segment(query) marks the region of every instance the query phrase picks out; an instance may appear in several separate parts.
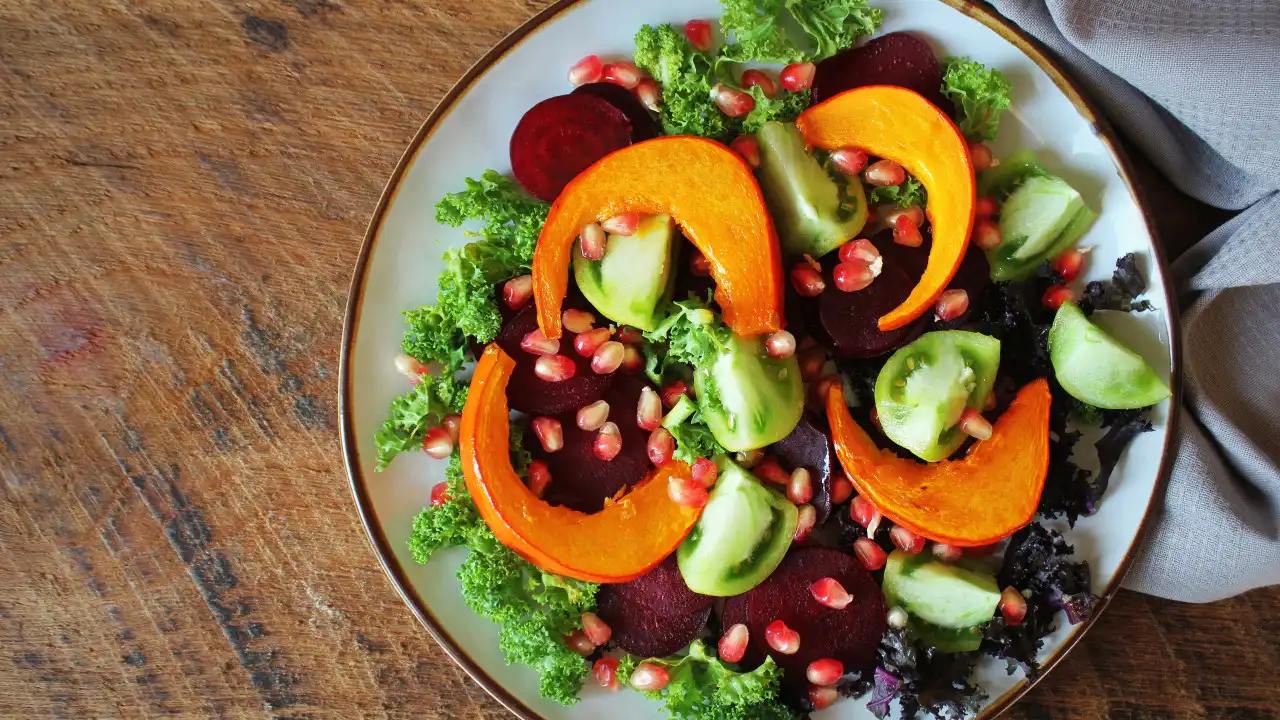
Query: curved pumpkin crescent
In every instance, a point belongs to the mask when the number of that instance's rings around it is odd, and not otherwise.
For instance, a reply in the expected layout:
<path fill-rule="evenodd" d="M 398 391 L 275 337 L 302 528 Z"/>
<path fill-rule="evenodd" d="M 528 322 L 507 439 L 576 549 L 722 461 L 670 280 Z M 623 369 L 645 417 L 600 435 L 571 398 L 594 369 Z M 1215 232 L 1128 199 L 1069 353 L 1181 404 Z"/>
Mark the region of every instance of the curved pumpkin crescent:
<path fill-rule="evenodd" d="M 567 185 L 554 202 L 535 248 L 532 273 L 539 326 L 549 339 L 561 337 L 561 306 L 567 291 L 570 261 L 575 241 L 584 226 L 626 211 L 671 215 L 687 237 L 708 259 L 716 286 L 716 299 L 727 325 L 740 336 L 754 336 L 781 329 L 785 324 L 783 310 L 783 279 L 777 234 L 755 177 L 740 157 L 718 142 L 696 137 L 675 136 L 652 139 L 615 151 L 590 166 Z"/>
<path fill-rule="evenodd" d="M 482 518 L 502 543 L 545 571 L 592 582 L 622 582 L 639 577 L 670 555 L 689 532 L 699 516 L 700 510 L 682 507 L 667 497 L 667 482 L 672 475 L 691 472 L 686 464 L 673 461 L 654 471 L 623 496 L 596 513 L 589 514 L 547 504 L 532 493 L 512 468 L 509 456 L 510 429 L 506 387 L 516 363 L 495 344 L 490 344 L 481 356 L 472 380 L 460 430 L 461 462 L 467 488 Z"/>
<path fill-rule="evenodd" d="M 870 154 L 899 163 L 923 184 L 928 194 L 926 209 L 933 229 L 933 242 L 924 274 L 905 301 L 877 321 L 882 332 L 905 326 L 931 309 L 956 272 L 968 246 L 974 218 L 975 180 L 965 139 L 948 116 L 914 91 L 894 86 L 867 86 L 843 92 L 803 112 L 796 123 L 808 144 L 827 150 L 856 146 Z"/>
<path fill-rule="evenodd" d="M 977 443 L 964 459 L 925 464 L 903 458 L 879 448 L 852 418 L 839 385 L 828 391 L 827 413 L 838 458 L 858 492 L 895 523 L 929 539 L 963 548 L 990 544 L 1007 537 L 1031 521 L 1037 509 L 1047 473 L 1049 457 L 1049 412 L 1051 401 L 1048 383 L 1041 378 L 1022 387 L 1009 409 L 995 422 L 990 439 Z"/>

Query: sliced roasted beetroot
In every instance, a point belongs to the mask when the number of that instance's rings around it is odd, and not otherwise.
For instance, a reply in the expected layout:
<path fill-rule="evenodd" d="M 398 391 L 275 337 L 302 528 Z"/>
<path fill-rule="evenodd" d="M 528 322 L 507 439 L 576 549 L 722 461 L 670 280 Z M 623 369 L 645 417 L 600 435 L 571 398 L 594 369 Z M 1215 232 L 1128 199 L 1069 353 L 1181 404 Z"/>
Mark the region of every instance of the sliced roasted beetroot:
<path fill-rule="evenodd" d="M 947 109 L 941 92 L 942 72 L 939 62 L 928 44 L 919 38 L 905 32 L 895 32 L 874 39 L 861 46 L 844 51 L 818 64 L 813 85 L 813 99 L 816 103 L 853 88 L 872 85 L 890 85 L 903 87 L 916 91 L 935 104 Z"/>
<path fill-rule="evenodd" d="M 985 252 L 976 246 L 970 245 L 957 271 L 950 284 L 948 289 L 963 289 L 968 293 L 970 309 L 974 308 L 990 283 L 990 266 Z M 955 323 L 962 322 L 968 318 L 970 311 L 966 311 Z"/>
<path fill-rule="evenodd" d="M 583 93 L 553 97 L 539 103 L 525 113 L 514 131 L 510 144 L 510 155 L 513 173 L 518 181 L 531 195 L 546 201 L 553 201 L 567 184 L 582 171 L 606 155 L 631 143 L 632 127 L 625 113 L 596 95 Z"/>
<path fill-rule="evenodd" d="M 740 663 L 744 668 L 753 669 L 759 666 L 763 662 L 764 656 L 751 637 L 751 624 L 749 614 L 749 604 L 750 592 L 727 598 L 722 607 L 720 615 L 721 633 L 726 632 L 732 626 L 736 624 L 743 624 L 748 626 L 749 632 L 748 643 Z"/>
<path fill-rule="evenodd" d="M 652 570 L 639 578 L 629 582 L 610 585 L 613 591 L 622 595 L 629 602 L 645 606 L 653 613 L 662 616 L 672 616 L 699 612 L 712 604 L 714 598 L 696 593 L 688 588 L 679 569 L 674 553 Z"/>
<path fill-rule="evenodd" d="M 636 410 L 642 388 L 649 383 L 639 377 L 619 375 L 602 397 L 610 406 L 609 420 L 618 426 L 622 442 L 621 451 L 610 461 L 601 460 L 594 454 L 594 442 L 599 432 L 581 430 L 576 424 L 576 407 L 559 415 L 564 441 L 563 448 L 553 453 L 545 452 L 532 432 L 526 433 L 526 446 L 534 456 L 547 464 L 552 479 L 544 498 L 548 503 L 590 513 L 601 510 L 605 500 L 638 482 L 653 469 L 647 454 L 648 432 L 639 428 L 636 422 Z"/>
<path fill-rule="evenodd" d="M 898 261 L 895 254 L 884 252 L 882 273 L 866 288 L 853 292 L 843 292 L 835 286 L 832 271 L 835 259 L 823 259 L 827 289 L 817 298 L 816 309 L 810 316 L 810 328 L 816 339 L 842 357 L 865 358 L 883 355 L 911 341 L 921 333 L 928 319 L 924 317 L 903 327 L 888 332 L 879 330 L 878 319 L 900 304 L 911 292 L 914 282 Z"/>
<path fill-rule="evenodd" d="M 560 382 L 549 382 L 538 377 L 534 371 L 537 356 L 523 350 L 520 345 L 524 336 L 538 327 L 535 306 L 531 303 L 508 321 L 494 341 L 517 362 L 507 389 L 508 403 L 513 410 L 534 415 L 556 415 L 579 408 L 600 399 L 614 382 L 614 375 L 600 375 L 592 371 L 589 358 L 582 358 L 574 351 L 573 340 L 576 336 L 566 331 L 561 339 L 561 353 L 575 362 L 575 373 L 573 377 Z"/>
<path fill-rule="evenodd" d="M 710 604 L 699 610 L 679 614 L 661 615 L 624 592 L 619 592 L 616 585 L 603 585 L 597 597 L 597 615 L 610 626 L 612 642 L 627 652 L 643 657 L 664 657 L 682 650 L 701 635 L 711 614 Z"/>
<path fill-rule="evenodd" d="M 657 137 L 659 133 L 659 128 L 652 114 L 632 92 L 621 86 L 605 82 L 584 84 L 575 89 L 573 93 L 584 93 L 596 96 L 604 100 L 625 114 L 631 124 L 631 138 L 633 142 L 639 142 Z"/>
<path fill-rule="evenodd" d="M 831 491 L 833 456 L 831 440 L 821 426 L 823 422 L 807 410 L 797 425 L 788 436 L 770 446 L 768 452 L 776 457 L 784 469 L 791 473 L 798 467 L 805 467 L 810 473 L 814 496 L 810 502 L 816 512 L 816 522 L 820 524 L 826 520 L 831 510 Z"/>

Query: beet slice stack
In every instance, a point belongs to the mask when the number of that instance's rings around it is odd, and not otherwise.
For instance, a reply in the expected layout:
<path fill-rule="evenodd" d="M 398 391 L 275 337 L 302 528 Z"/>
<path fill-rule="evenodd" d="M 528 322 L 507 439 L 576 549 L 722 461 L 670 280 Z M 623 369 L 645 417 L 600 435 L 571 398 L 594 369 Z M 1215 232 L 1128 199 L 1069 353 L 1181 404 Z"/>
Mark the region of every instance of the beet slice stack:
<path fill-rule="evenodd" d="M 664 657 L 683 649 L 701 634 L 710 616 L 713 598 L 695 593 L 686 586 L 673 554 L 644 576 L 626 583 L 603 585 L 597 597 L 597 614 L 611 627 L 613 643 L 630 653 L 643 657 Z"/>
<path fill-rule="evenodd" d="M 574 94 L 584 93 L 596 96 L 604 100 L 625 114 L 631 125 L 631 138 L 633 142 L 639 142 L 657 137 L 659 133 L 659 128 L 652 114 L 637 98 L 633 92 L 621 86 L 606 82 L 583 84 L 574 90 Z"/>

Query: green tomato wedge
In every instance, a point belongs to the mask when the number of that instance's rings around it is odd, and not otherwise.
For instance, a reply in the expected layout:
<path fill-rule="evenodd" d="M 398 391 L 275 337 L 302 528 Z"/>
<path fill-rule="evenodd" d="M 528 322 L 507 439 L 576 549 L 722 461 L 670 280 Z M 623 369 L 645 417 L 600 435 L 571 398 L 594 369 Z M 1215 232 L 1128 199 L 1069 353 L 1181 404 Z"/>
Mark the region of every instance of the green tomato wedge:
<path fill-rule="evenodd" d="M 1171 396 L 1171 391 L 1168 385 L 1143 358 L 1091 322 L 1075 303 L 1064 303 L 1057 312 L 1048 337 L 1051 361 L 1057 380 L 1066 392 L 1076 399 L 1093 406 L 1106 409 L 1136 409 L 1151 406 Z"/>
<path fill-rule="evenodd" d="M 760 338 L 745 338 L 734 335 L 725 350 L 708 366 L 696 368 L 694 372 L 694 388 L 703 417 L 716 440 L 722 447 L 731 452 L 755 449 L 771 444 L 787 436 L 797 425 L 804 409 L 804 390 L 796 357 L 774 358 L 768 355 Z"/>
<path fill-rule="evenodd" d="M 674 291 L 676 242 L 673 219 L 667 215 L 653 215 L 643 219 L 632 236 L 608 235 L 606 255 L 598 261 L 586 259 L 578 249 L 574 251 L 572 264 L 577 285 L 588 301 L 610 320 L 648 331 L 656 328 Z"/>
<path fill-rule="evenodd" d="M 887 602 L 905 610 L 912 618 L 944 630 L 967 629 L 990 621 L 998 605 L 1001 592 L 993 576 L 987 571 L 934 560 L 922 554 L 912 555 L 896 549 L 889 557 L 885 567 L 882 587 Z"/>

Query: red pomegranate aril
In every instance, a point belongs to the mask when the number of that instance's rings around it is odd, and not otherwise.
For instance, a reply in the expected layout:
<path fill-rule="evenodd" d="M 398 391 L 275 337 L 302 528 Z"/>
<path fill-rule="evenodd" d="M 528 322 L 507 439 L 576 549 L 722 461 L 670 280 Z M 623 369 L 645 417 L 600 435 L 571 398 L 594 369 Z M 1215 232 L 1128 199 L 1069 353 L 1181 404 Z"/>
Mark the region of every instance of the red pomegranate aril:
<path fill-rule="evenodd" d="M 631 326 L 623 325 L 618 328 L 614 339 L 626 345 L 631 345 L 638 346 L 644 343 L 643 331 Z"/>
<path fill-rule="evenodd" d="M 880 251 L 868 239 L 859 238 L 840 246 L 838 253 L 839 261 L 848 263 L 859 262 L 870 267 L 878 261 L 883 262 Z"/>
<path fill-rule="evenodd" d="M 459 435 L 461 422 L 461 415 L 455 413 L 444 416 L 441 422 L 441 426 L 447 431 L 452 442 L 457 443 Z"/>
<path fill-rule="evenodd" d="M 603 74 L 603 64 L 600 58 L 593 54 L 583 58 L 573 65 L 568 72 L 568 81 L 575 87 L 600 81 Z"/>
<path fill-rule="evenodd" d="M 668 480 L 668 494 L 671 500 L 684 507 L 695 508 L 700 508 L 706 505 L 708 498 L 707 488 L 689 477 L 675 475 Z"/>
<path fill-rule="evenodd" d="M 1042 297 L 1042 303 L 1047 309 L 1056 310 L 1063 304 L 1069 302 L 1074 302 L 1077 298 L 1077 294 L 1070 288 L 1065 285 L 1054 285 L 1047 289 Z"/>
<path fill-rule="evenodd" d="M 816 601 L 827 607 L 838 610 L 842 610 L 852 602 L 853 598 L 838 580 L 830 577 L 824 577 L 811 584 L 810 589 L 812 595 Z"/>
<path fill-rule="evenodd" d="M 838 505 L 848 501 L 853 494 L 853 487 L 851 481 L 843 474 L 832 476 L 830 493 L 832 505 Z"/>
<path fill-rule="evenodd" d="M 423 375 L 429 372 L 426 366 L 416 359 L 405 353 L 401 353 L 396 356 L 394 360 L 394 364 L 398 372 L 410 380 L 415 382 Z"/>
<path fill-rule="evenodd" d="M 997 160 L 995 160 L 989 147 L 980 142 L 971 142 L 968 148 L 971 161 L 975 172 L 981 172 L 989 169 L 999 164 Z"/>
<path fill-rule="evenodd" d="M 814 495 L 811 474 L 805 467 L 798 467 L 791 473 L 787 487 L 787 497 L 794 504 L 798 505 L 810 502 Z"/>
<path fill-rule="evenodd" d="M 991 437 L 993 430 L 992 424 L 978 411 L 972 408 L 966 408 L 961 417 L 959 424 L 960 430 L 966 434 L 978 440 L 987 440 Z"/>
<path fill-rule="evenodd" d="M 651 431 L 660 428 L 663 416 L 661 399 L 652 387 L 645 386 L 641 391 L 637 406 L 636 423 L 642 429 Z"/>
<path fill-rule="evenodd" d="M 820 686 L 833 686 L 844 674 L 844 665 L 838 660 L 827 658 L 821 658 L 810 663 L 806 670 L 806 676 L 810 683 Z"/>
<path fill-rule="evenodd" d="M 646 662 L 638 665 L 632 673 L 630 683 L 633 688 L 640 691 L 654 692 L 664 689 L 669 681 L 669 674 L 666 669 L 654 664 Z"/>
<path fill-rule="evenodd" d="M 873 185 L 883 187 L 900 185 L 905 181 L 906 177 L 905 169 L 899 164 L 893 161 L 882 159 L 870 165 L 864 172 L 864 176 L 867 182 Z"/>
<path fill-rule="evenodd" d="M 537 436 L 544 451 L 551 453 L 559 451 L 564 445 L 563 429 L 560 421 L 550 417 L 541 416 L 533 418 L 531 426 Z"/>
<path fill-rule="evenodd" d="M 993 197 L 986 196 L 978 196 L 975 198 L 974 209 L 975 215 L 979 218 L 988 218 L 994 216 L 998 211 L 998 207 Z"/>
<path fill-rule="evenodd" d="M 808 382 L 820 376 L 827 360 L 826 352 L 822 347 L 816 346 L 804 350 L 799 353 L 797 359 L 801 375 L 803 381 Z"/>
<path fill-rule="evenodd" d="M 661 91 L 656 81 L 649 77 L 645 77 L 640 79 L 634 91 L 638 99 L 652 112 L 659 112 L 661 108 Z"/>
<path fill-rule="evenodd" d="M 635 88 L 643 76 L 639 68 L 632 63 L 623 61 L 605 64 L 602 69 L 602 77 L 603 81 L 621 86 L 630 90 Z"/>
<path fill-rule="evenodd" d="M 853 498 L 850 509 L 851 518 L 862 527 L 867 528 L 875 522 L 880 514 L 873 504 L 863 496 L 860 495 Z"/>
<path fill-rule="evenodd" d="M 923 243 L 923 237 L 917 224 L 908 215 L 900 215 L 893 227 L 893 239 L 895 243 L 907 247 L 920 247 Z"/>
<path fill-rule="evenodd" d="M 1060 275 L 1064 283 L 1070 283 L 1079 277 L 1085 260 L 1085 253 L 1077 248 L 1070 248 L 1055 258 L 1052 264 L 1052 269 Z"/>
<path fill-rule="evenodd" d="M 607 236 L 600 224 L 592 222 L 585 225 L 580 233 L 579 242 L 580 251 L 584 258 L 595 261 L 603 259 L 607 248 Z"/>
<path fill-rule="evenodd" d="M 710 263 L 703 253 L 694 248 L 691 255 L 689 265 L 691 274 L 698 277 L 709 277 L 712 271 Z"/>
<path fill-rule="evenodd" d="M 564 328 L 568 331 L 576 334 L 588 332 L 593 329 L 596 318 L 592 313 L 575 309 L 567 309 L 562 314 L 562 323 Z"/>
<path fill-rule="evenodd" d="M 447 503 L 451 499 L 448 493 L 448 482 L 441 482 L 434 485 L 430 493 L 430 505 L 437 506 Z"/>
<path fill-rule="evenodd" d="M 598 348 L 610 339 L 611 335 L 610 331 L 606 328 L 594 328 L 585 332 L 577 334 L 574 340 L 574 347 L 579 356 L 586 357 L 590 357 L 594 355 Z"/>
<path fill-rule="evenodd" d="M 967 291 L 963 289 L 951 289 L 943 292 L 939 297 L 935 311 L 937 319 L 945 322 L 949 322 L 962 316 L 969 309 L 969 297 Z"/>
<path fill-rule="evenodd" d="M 957 562 L 963 555 L 963 551 L 958 547 L 943 543 L 934 543 L 931 548 L 934 556 L 938 559 L 944 562 Z"/>
<path fill-rule="evenodd" d="M 794 654 L 800 649 L 801 638 L 798 632 L 792 629 L 782 620 L 775 620 L 765 627 L 765 637 L 769 646 L 777 652 L 788 655 Z"/>
<path fill-rule="evenodd" d="M 669 409 L 672 408 L 679 402 L 680 398 L 687 395 L 687 385 L 682 381 L 676 380 L 663 385 L 660 394 L 664 406 Z"/>
<path fill-rule="evenodd" d="M 837 288 L 844 292 L 855 292 L 865 289 L 874 281 L 875 277 L 868 265 L 860 262 L 841 262 L 834 267 L 833 274 L 833 281 Z"/>
<path fill-rule="evenodd" d="M 729 148 L 742 158 L 747 165 L 754 169 L 759 167 L 761 162 L 760 146 L 758 141 L 753 134 L 744 134 L 737 137 L 730 143 Z"/>
<path fill-rule="evenodd" d="M 552 478 L 548 465 L 543 460 L 532 460 L 529 465 L 528 470 L 527 483 L 530 490 L 534 496 L 539 498 L 543 497 L 548 486 L 550 485 Z"/>
<path fill-rule="evenodd" d="M 896 547 L 904 552 L 915 556 L 924 550 L 926 539 L 902 526 L 895 526 L 890 531 L 890 536 L 891 540 Z"/>
<path fill-rule="evenodd" d="M 722 661 L 735 663 L 741 661 L 744 656 L 749 638 L 749 629 L 745 624 L 737 623 L 727 629 L 718 643 L 718 655 Z"/>
<path fill-rule="evenodd" d="M 600 374 L 609 374 L 615 372 L 620 367 L 625 355 L 625 347 L 620 343 L 610 340 L 600 345 L 592 356 L 591 365 L 593 372 Z"/>
<path fill-rule="evenodd" d="M 559 382 L 567 380 L 573 377 L 576 371 L 575 362 L 563 355 L 538 356 L 534 369 L 535 375 L 541 379 L 550 382 Z"/>
<path fill-rule="evenodd" d="M 707 52 L 712 49 L 714 41 L 713 36 L 712 24 L 709 20 L 701 19 L 695 19 L 687 22 L 684 28 L 684 32 L 690 43 L 698 52 Z"/>
<path fill-rule="evenodd" d="M 586 635 L 581 631 L 574 631 L 568 635 L 564 636 L 564 640 L 569 649 L 582 656 L 587 657 L 591 655 L 596 651 L 596 647 Z"/>
<path fill-rule="evenodd" d="M 739 117 L 747 115 L 754 109 L 755 101 L 751 95 L 735 88 L 720 84 L 713 88 L 713 99 L 720 110 L 729 117 Z"/>
<path fill-rule="evenodd" d="M 790 278 L 793 286 L 800 295 L 807 297 L 815 297 L 821 294 L 825 289 L 826 285 L 821 273 L 806 263 L 801 262 L 796 264 L 790 272 Z"/>
<path fill-rule="evenodd" d="M 764 71 L 757 69 L 749 69 L 742 72 L 741 85 L 743 89 L 748 91 L 754 87 L 759 87 L 767 99 L 772 99 L 777 96 L 779 88 L 777 82 Z"/>
<path fill-rule="evenodd" d="M 610 410 L 609 404 L 602 399 L 577 410 L 576 423 L 579 428 L 585 431 L 595 431 L 601 428 L 607 420 Z"/>
<path fill-rule="evenodd" d="M 796 529 L 793 535 L 793 542 L 802 542 L 806 540 L 812 531 L 816 524 L 816 510 L 812 505 L 806 504 L 802 504 L 797 507 L 798 513 L 798 521 Z"/>
<path fill-rule="evenodd" d="M 801 92 L 808 89 L 812 86 L 817 67 L 811 62 L 800 62 L 790 64 L 784 67 L 779 75 L 779 81 L 783 88 L 790 92 Z"/>
<path fill-rule="evenodd" d="M 787 358 L 791 357 L 795 354 L 797 343 L 793 334 L 785 330 L 781 330 L 771 334 L 766 338 L 765 343 L 766 352 L 770 357 L 779 358 Z"/>
<path fill-rule="evenodd" d="M 777 459 L 772 456 L 764 456 L 751 469 L 753 474 L 757 476 L 761 480 L 784 487 L 788 486 L 790 482 L 790 474 L 783 470 Z"/>
<path fill-rule="evenodd" d="M 593 451 L 596 457 L 603 461 L 611 461 L 621 452 L 622 442 L 620 432 L 616 424 L 612 422 L 606 422 L 600 427 L 593 445 Z"/>
<path fill-rule="evenodd" d="M 886 224 L 895 228 L 899 219 L 905 217 L 910 218 L 917 228 L 924 225 L 926 217 L 922 209 L 916 205 L 912 205 L 905 208 L 900 207 L 896 207 L 884 213 L 883 218 Z"/>
<path fill-rule="evenodd" d="M 1028 609 L 1026 599 L 1016 588 L 1008 586 L 1002 592 L 998 606 L 999 612 L 1009 626 L 1017 626 L 1024 620 Z"/>
<path fill-rule="evenodd" d="M 839 699 L 839 693 L 836 687 L 812 685 L 807 689 L 807 696 L 815 711 L 827 709 Z"/>
<path fill-rule="evenodd" d="M 613 216 L 601 222 L 601 226 L 604 231 L 611 234 L 623 236 L 634 236 L 640 220 L 640 214 L 636 212 L 625 212 Z"/>
<path fill-rule="evenodd" d="M 593 644 L 597 647 L 603 646 L 611 637 L 611 627 L 606 623 L 593 612 L 585 612 L 581 616 L 582 629 L 584 633 Z"/>
<path fill-rule="evenodd" d="M 422 445 L 424 452 L 429 456 L 435 459 L 444 459 L 449 457 L 452 453 L 454 443 L 450 437 L 448 431 L 442 427 L 435 427 L 426 431 Z"/>
<path fill-rule="evenodd" d="M 1002 242 L 1002 234 L 997 223 L 987 217 L 976 219 L 974 224 L 971 238 L 973 243 L 983 250 L 991 250 L 999 246 Z"/>
<path fill-rule="evenodd" d="M 857 176 L 865 170 L 868 162 L 868 156 L 866 152 L 857 148 L 847 147 L 834 150 L 830 155 L 830 160 L 837 171 L 846 176 Z"/>
<path fill-rule="evenodd" d="M 863 567 L 869 571 L 875 571 L 883 568 L 888 557 L 881 547 L 869 538 L 863 537 L 856 540 L 854 544 L 854 552 Z"/>
<path fill-rule="evenodd" d="M 660 467 L 670 462 L 675 450 L 674 436 L 665 428 L 659 427 L 652 431 L 647 443 L 647 452 L 650 462 L 656 467 Z"/>
<path fill-rule="evenodd" d="M 521 342 L 521 348 L 529 353 L 537 355 L 554 355 L 558 353 L 560 348 L 560 341 L 547 338 L 541 329 L 535 329 L 525 335 Z"/>
<path fill-rule="evenodd" d="M 692 479 L 706 488 L 710 488 L 714 486 L 718 477 L 718 466 L 712 461 L 706 458 L 698 458 L 694 463 L 691 469 Z"/>
<path fill-rule="evenodd" d="M 620 687 L 617 681 L 617 673 L 619 662 L 617 658 L 600 658 L 593 663 L 592 673 L 595 680 L 600 687 L 610 690 L 616 690 Z"/>
<path fill-rule="evenodd" d="M 503 287 L 503 301 L 506 306 L 514 310 L 522 309 L 532 299 L 532 275 L 525 274 L 508 280 Z"/>
<path fill-rule="evenodd" d="M 623 359 L 619 367 L 620 372 L 627 375 L 633 375 L 642 371 L 644 367 L 644 359 L 641 353 L 635 346 L 629 345 L 625 345 Z"/>

